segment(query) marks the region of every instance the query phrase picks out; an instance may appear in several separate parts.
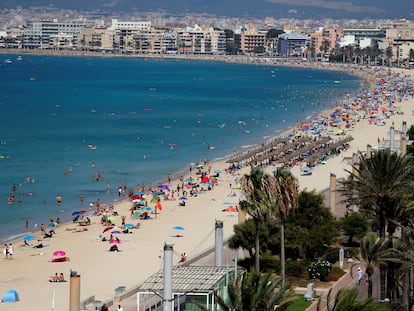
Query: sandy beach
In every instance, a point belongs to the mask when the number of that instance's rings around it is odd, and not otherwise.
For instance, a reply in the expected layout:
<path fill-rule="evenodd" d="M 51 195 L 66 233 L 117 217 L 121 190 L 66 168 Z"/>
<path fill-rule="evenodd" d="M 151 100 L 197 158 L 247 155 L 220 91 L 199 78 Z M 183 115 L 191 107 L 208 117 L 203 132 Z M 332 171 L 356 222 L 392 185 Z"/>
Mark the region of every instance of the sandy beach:
<path fill-rule="evenodd" d="M 115 229 L 121 227 L 121 217 L 126 216 L 126 223 L 140 224 L 140 229 L 131 229 L 131 233 L 116 234 L 121 241 L 119 245 L 120 252 L 109 252 L 110 245 L 108 241 L 102 241 L 101 236 L 108 238 L 111 230 L 103 233 L 106 226 L 100 223 L 101 216 L 89 216 L 91 224 L 87 226 L 81 226 L 76 223 L 61 224 L 55 229 L 56 233 L 52 238 L 43 239 L 42 243 L 49 246 L 38 249 L 25 249 L 23 240 L 13 241 L 14 254 L 11 259 L 3 259 L 0 268 L 0 295 L 12 288 L 19 293 L 20 301 L 16 303 L 0 304 L 2 308 L 9 310 L 69 310 L 69 282 L 49 282 L 49 276 L 62 272 L 68 281 L 71 268 L 81 276 L 81 301 L 94 294 L 96 300 L 103 301 L 113 298 L 117 287 L 124 286 L 128 289 L 142 282 L 162 267 L 162 250 L 165 243 L 174 245 L 174 263 L 178 264 L 181 253 L 186 252 L 189 259 L 203 252 L 214 244 L 214 230 L 215 220 L 224 220 L 224 237 L 230 237 L 238 220 L 237 213 L 222 212 L 225 207 L 238 205 L 240 190 L 235 187 L 235 180 L 250 171 L 247 165 L 233 175 L 224 171 L 230 165 L 224 161 L 205 165 L 205 169 L 211 165 L 211 172 L 221 170 L 217 183 L 213 190 L 202 192 L 188 199 L 185 206 L 179 206 L 179 200 L 162 200 L 162 211 L 157 215 L 151 214 L 152 219 L 144 220 L 132 218 L 130 210 L 132 203 L 126 200 L 114 207 L 118 215 L 114 217 Z M 408 127 L 412 125 L 414 100 L 411 96 L 394 104 L 398 107 L 398 113 L 392 114 L 383 126 L 370 124 L 367 119 L 362 119 L 344 131 L 353 138 L 348 149 L 337 156 L 327 160 L 325 164 L 314 167 L 311 175 L 303 176 L 300 169 L 301 165 L 294 166 L 291 171 L 298 177 L 301 189 L 320 191 L 329 187 L 329 177 L 332 172 L 339 178 L 346 176 L 345 169 L 350 170 L 349 158 L 355 153 L 366 151 L 368 143 L 377 147 L 378 141 L 385 144 L 389 137 L 390 126 L 394 123 L 395 131 L 401 130 L 402 122 L 406 120 Z M 62 250 L 70 260 L 65 262 L 52 262 L 54 252 Z M 376 70 L 377 75 L 388 74 L 390 69 Z M 414 74 L 410 71 L 398 70 L 401 75 Z M 347 68 L 338 68 L 342 70 L 348 70 L 355 73 L 359 69 Z M 369 79 L 374 70 L 368 71 L 363 75 Z M 169 188 L 175 189 L 178 182 L 172 181 Z M 185 229 L 177 232 L 174 226 L 181 226 Z M 276 167 L 269 165 L 266 170 L 271 171 Z M 36 238 L 29 242 L 36 245 Z M 147 200 L 151 200 L 152 196 L 148 193 Z M 191 177 L 196 178 L 195 169 Z M 39 231 L 35 237 L 42 237 Z M 323 69 L 331 69 L 327 64 Z M 155 204 L 149 203 L 150 207 L 154 208 Z M 113 305 L 109 310 L 116 310 Z M 397 133 L 394 139 L 399 140 Z M 229 196 L 234 192 L 236 196 Z"/>

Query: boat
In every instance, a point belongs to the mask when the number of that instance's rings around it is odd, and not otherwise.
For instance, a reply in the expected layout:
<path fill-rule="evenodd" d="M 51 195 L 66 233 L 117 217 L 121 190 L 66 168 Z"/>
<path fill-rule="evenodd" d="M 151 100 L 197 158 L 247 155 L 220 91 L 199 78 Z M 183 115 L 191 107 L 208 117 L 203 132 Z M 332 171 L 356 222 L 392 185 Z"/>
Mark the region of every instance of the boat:
<path fill-rule="evenodd" d="M 7 59 L 6 58 L 5 63 L 11 63 L 13 62 L 9 59 Z"/>
<path fill-rule="evenodd" d="M 36 77 L 30 77 L 30 81 L 36 81 Z"/>
<path fill-rule="evenodd" d="M 89 143 L 88 148 L 90 150 L 96 150 L 97 148 L 97 146 L 95 145 L 90 145 Z"/>

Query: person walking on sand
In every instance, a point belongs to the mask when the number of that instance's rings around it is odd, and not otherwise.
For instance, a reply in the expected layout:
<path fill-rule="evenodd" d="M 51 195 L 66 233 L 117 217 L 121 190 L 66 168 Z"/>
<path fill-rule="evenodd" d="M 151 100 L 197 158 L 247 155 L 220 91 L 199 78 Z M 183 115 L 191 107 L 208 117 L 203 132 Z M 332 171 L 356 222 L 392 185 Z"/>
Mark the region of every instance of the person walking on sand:
<path fill-rule="evenodd" d="M 14 249 L 12 243 L 10 243 L 8 247 L 9 258 L 12 259 L 12 255 L 14 254 Z"/>
<path fill-rule="evenodd" d="M 9 251 L 8 246 L 6 243 L 4 246 L 3 253 L 4 256 L 6 260 L 7 259 L 9 258 Z"/>
<path fill-rule="evenodd" d="M 118 305 L 117 309 L 115 310 L 118 311 L 124 311 L 124 310 L 121 305 Z"/>

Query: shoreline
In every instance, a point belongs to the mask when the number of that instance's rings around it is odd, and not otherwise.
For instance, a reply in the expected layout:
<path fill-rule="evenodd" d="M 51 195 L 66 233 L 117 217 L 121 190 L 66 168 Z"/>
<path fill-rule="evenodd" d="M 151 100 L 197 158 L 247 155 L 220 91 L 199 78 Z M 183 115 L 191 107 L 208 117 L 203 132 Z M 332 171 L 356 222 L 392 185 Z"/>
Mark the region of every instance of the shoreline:
<path fill-rule="evenodd" d="M 252 133 L 251 137 L 246 137 L 246 139 L 249 139 L 249 144 L 246 144 L 246 146 L 237 146 L 237 150 L 242 151 L 247 150 L 247 145 L 254 145 L 250 143 L 253 141 L 258 144 L 264 141 L 269 137 L 278 136 L 284 132 L 293 130 L 298 124 L 293 122 L 290 126 L 281 129 L 276 132 L 272 130 L 266 132 L 266 136 L 262 135 L 257 136 L 254 140 Z M 181 175 L 186 172 L 187 168 L 186 164 L 182 162 L 182 166 L 178 167 L 177 171 L 171 171 L 171 174 L 178 178 Z M 213 160 L 224 161 L 231 156 L 231 151 L 221 154 L 218 156 L 213 157 Z M 40 51 L 29 51 L 27 54 L 45 55 Z M 310 117 L 320 113 L 315 111 L 309 111 L 306 116 Z M 90 199 L 93 203 L 99 195 L 91 194 Z M 6 237 L 3 241 L 5 242 L 12 241 L 16 238 L 14 237 Z M 117 203 L 116 198 L 111 197 L 112 201 L 108 200 L 107 204 Z M 248 58 L 243 57 L 239 58 L 244 60 L 240 62 L 247 64 Z M 60 55 L 60 51 L 49 51 L 54 53 L 52 55 Z M 16 54 L 22 54 L 20 50 L 12 50 Z M 40 224 L 42 222 L 38 219 L 30 223 L 36 223 Z M 96 53 L 90 53 L 90 57 L 96 56 L 100 56 Z M 191 58 L 191 59 L 196 60 L 204 59 L 204 57 L 196 57 L 195 59 Z M 328 102 L 330 103 L 325 106 L 332 106 L 336 103 L 332 102 Z M 17 238 L 26 234 L 23 232 L 19 235 L 17 235 Z M 71 204 L 76 208 L 79 206 L 78 204 Z M 207 60 L 216 61 L 218 60 L 210 58 Z M 205 155 L 209 156 L 209 154 L 205 151 Z M 49 204 L 55 203 L 49 200 Z M 187 59 L 187 57 L 183 56 L 182 59 Z M 341 94 L 338 94 L 338 97 L 335 98 L 340 98 Z M 70 220 L 68 216 L 65 220 Z M 0 49 L 1 52 L 7 52 L 5 51 Z M 84 57 L 84 55 L 79 55 L 80 57 Z M 232 62 L 230 59 L 230 61 L 226 60 L 226 62 Z M 166 171 L 164 176 L 168 175 Z M 76 203 L 78 202 L 72 201 L 72 203 Z M 317 107 L 321 109 L 321 106 Z M 66 56 L 65 54 L 61 56 Z M 72 56 L 71 54 L 68 56 Z M 32 228 L 30 228 L 32 232 Z M 116 57 L 112 55 L 111 56 Z M 24 219 L 21 220 L 24 221 Z"/>
<path fill-rule="evenodd" d="M 121 253 L 109 253 L 107 244 L 96 239 L 102 232 L 103 228 L 99 223 L 99 216 L 91 216 L 92 222 L 87 231 L 75 231 L 79 226 L 70 222 L 62 224 L 57 228 L 57 235 L 46 242 L 51 245 L 39 251 L 22 250 L 17 246 L 21 244 L 21 239 L 13 240 L 15 254 L 13 260 L 5 260 L 0 271 L 5 281 L 0 284 L 0 292 L 13 288 L 21 294 L 21 301 L 15 304 L 8 304 L 11 310 L 25 310 L 30 306 L 34 309 L 45 309 L 50 306 L 52 290 L 56 298 L 56 309 L 61 310 L 67 309 L 69 290 L 68 284 L 55 284 L 47 282 L 47 277 L 62 270 L 67 278 L 69 269 L 74 269 L 82 275 L 81 301 L 92 295 L 96 295 L 96 299 L 103 301 L 113 296 L 114 289 L 118 286 L 133 287 L 161 268 L 160 249 L 163 243 L 173 243 L 177 254 L 174 255 L 174 264 L 178 262 L 178 253 L 185 251 L 192 258 L 213 244 L 211 233 L 214 226 L 213 219 L 224 219 L 225 238 L 232 234 L 232 225 L 237 223 L 236 215 L 222 214 L 223 203 L 228 200 L 236 205 L 239 197 L 229 197 L 229 192 L 238 190 L 234 188 L 234 178 L 238 178 L 245 173 L 249 173 L 249 166 L 245 165 L 237 174 L 222 173 L 217 187 L 213 190 L 189 199 L 186 207 L 177 207 L 178 201 L 163 201 L 163 210 L 156 219 L 140 221 L 142 226 L 129 235 L 121 235 Z M 293 167 L 292 172 L 298 177 L 301 190 L 307 188 L 320 190 L 329 184 L 329 173 L 334 172 L 339 175 L 338 171 L 350 166 L 341 159 L 357 151 L 362 151 L 366 144 L 375 142 L 377 136 L 386 136 L 388 126 L 379 127 L 367 124 L 364 120 L 349 132 L 360 135 L 351 144 L 351 148 L 338 157 L 329 159 L 326 164 L 315 168 L 312 176 L 301 176 L 299 166 Z M 52 253 L 58 249 L 64 249 L 70 258 L 71 262 L 51 263 Z M 129 216 L 130 202 L 124 201 L 114 205 L 119 215 Z M 408 118 L 408 105 L 413 103 L 412 97 L 409 102 L 403 100 L 401 109 L 405 111 L 404 115 L 392 116 L 396 123 Z M 174 237 L 172 227 L 180 224 L 185 227 L 184 238 Z M 211 170 L 223 170 L 229 165 L 223 160 L 211 163 Z M 274 137 L 279 137 L 296 129 L 297 125 Z M 328 109 L 317 115 L 324 115 L 333 111 Z M 119 226 L 121 217 L 116 217 L 115 222 Z M 271 171 L 274 167 L 270 165 L 265 169 Z M 127 222 L 133 221 L 128 218 Z"/>

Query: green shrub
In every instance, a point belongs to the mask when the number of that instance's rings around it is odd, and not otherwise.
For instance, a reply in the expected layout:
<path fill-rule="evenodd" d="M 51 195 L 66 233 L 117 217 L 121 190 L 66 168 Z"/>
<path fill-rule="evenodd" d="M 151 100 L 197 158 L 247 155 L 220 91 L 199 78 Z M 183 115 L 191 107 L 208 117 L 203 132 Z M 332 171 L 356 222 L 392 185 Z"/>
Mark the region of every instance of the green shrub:
<path fill-rule="evenodd" d="M 328 261 L 324 260 L 320 260 L 313 262 L 309 265 L 308 270 L 309 278 L 312 279 L 318 279 L 322 281 L 325 280 L 326 276 L 331 272 L 332 266 Z"/>
<path fill-rule="evenodd" d="M 261 271 L 272 271 L 279 274 L 280 273 L 281 267 L 280 260 L 275 259 L 275 257 L 271 255 L 267 254 L 261 256 L 260 261 Z"/>
<path fill-rule="evenodd" d="M 294 261 L 288 261 L 290 262 L 286 262 L 286 273 L 287 275 L 297 277 L 301 277 L 303 274 L 305 270 L 305 264 L 304 262 Z"/>
<path fill-rule="evenodd" d="M 333 264 L 339 260 L 339 248 L 337 247 L 334 248 L 330 247 L 331 248 L 327 249 L 323 255 L 323 258 L 328 261 L 332 264 Z"/>
<path fill-rule="evenodd" d="M 351 248 L 346 248 L 345 251 L 345 256 L 349 258 L 353 257 L 357 257 L 359 255 L 359 251 L 360 251 L 358 247 L 349 247 Z"/>

